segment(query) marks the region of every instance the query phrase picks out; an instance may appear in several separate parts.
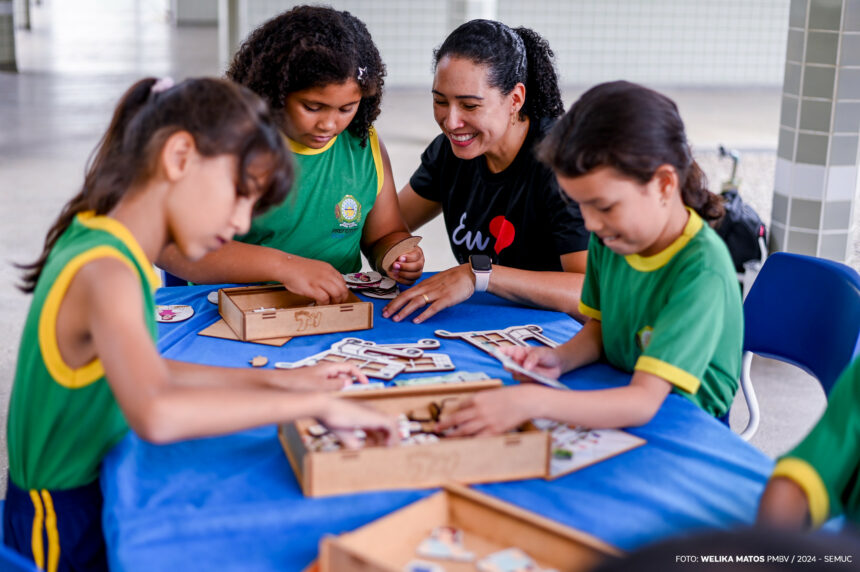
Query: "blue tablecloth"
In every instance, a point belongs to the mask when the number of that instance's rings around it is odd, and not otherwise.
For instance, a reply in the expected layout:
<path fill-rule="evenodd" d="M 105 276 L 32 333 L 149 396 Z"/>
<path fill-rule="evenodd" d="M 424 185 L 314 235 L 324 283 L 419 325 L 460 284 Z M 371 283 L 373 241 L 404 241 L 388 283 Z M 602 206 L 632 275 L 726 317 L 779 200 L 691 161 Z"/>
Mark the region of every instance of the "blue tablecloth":
<path fill-rule="evenodd" d="M 366 493 L 317 499 L 304 498 L 277 438 L 276 428 L 271 426 L 223 437 L 188 441 L 166 446 L 149 445 L 131 433 L 106 457 L 102 472 L 105 501 L 104 527 L 112 568 L 126 570 L 188 569 L 193 570 L 300 570 L 315 558 L 320 536 L 349 531 L 433 492 L 428 490 Z M 649 424 L 631 431 L 649 442 L 644 446 L 553 481 L 531 480 L 476 486 L 480 490 L 596 536 L 624 550 L 683 531 L 750 523 L 773 462 L 683 397 L 672 394 Z M 205 299 L 212 286 L 161 289 L 156 295 L 159 304 L 190 304 L 196 314 L 186 322 L 160 325 L 160 349 L 165 357 L 222 366 L 246 367 L 254 355 L 266 355 L 270 362 L 293 361 L 320 351 L 347 334 L 334 334 L 296 338 L 280 348 L 202 337 L 195 333 L 218 319 L 217 307 Z M 564 314 L 520 307 L 487 294 L 477 294 L 470 301 L 447 310 L 422 325 L 395 323 L 381 317 L 382 301 L 375 301 L 374 329 L 348 334 L 380 342 L 411 341 L 432 336 L 435 329 L 454 331 L 497 329 L 513 325 L 539 324 L 550 338 L 564 342 L 581 326 Z M 450 355 L 459 370 L 484 372 L 494 377 L 511 380 L 495 359 L 461 341 L 442 340 L 441 351 Z M 597 389 L 627 384 L 629 376 L 602 363 L 563 376 L 562 381 L 575 389 Z"/>

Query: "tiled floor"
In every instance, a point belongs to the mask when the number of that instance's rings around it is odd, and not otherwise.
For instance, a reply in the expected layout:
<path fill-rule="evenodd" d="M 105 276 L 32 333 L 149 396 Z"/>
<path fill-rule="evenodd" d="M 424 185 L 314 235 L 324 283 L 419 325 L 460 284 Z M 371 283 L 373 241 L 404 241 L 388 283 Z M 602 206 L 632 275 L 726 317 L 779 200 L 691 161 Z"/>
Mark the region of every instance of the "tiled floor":
<path fill-rule="evenodd" d="M 0 418 L 5 419 L 21 326 L 30 300 L 13 288 L 18 274 L 10 262 L 32 260 L 39 253 L 46 229 L 82 180 L 85 161 L 106 126 L 116 100 L 132 82 L 146 75 L 170 75 L 177 79 L 197 75 L 220 75 L 217 63 L 217 34 L 214 28 L 174 28 L 169 24 L 161 1 L 129 0 L 45 0 L 32 11 L 32 31 L 17 33 L 19 74 L 0 73 L 0 270 Z M 741 173 L 749 199 L 765 218 L 769 215 L 779 107 L 779 91 L 745 91 L 682 90 L 669 92 L 678 102 L 703 166 L 714 182 L 727 177 L 728 165 L 719 160 L 714 150 L 719 142 L 746 150 Z M 770 455 L 782 452 L 802 436 L 821 411 L 825 400 L 815 381 L 796 369 L 766 360 L 756 360 L 753 370 L 761 395 L 764 420 L 754 443 Z M 438 131 L 431 116 L 428 90 L 389 90 L 377 125 L 391 155 L 397 186 L 404 184 L 418 162 L 420 152 Z M 445 268 L 454 263 L 440 220 L 421 230 L 430 271 Z M 5 437 L 0 446 L 0 493 L 5 487 Z M 565 99 L 568 105 L 581 90 L 568 90 Z M 733 425 L 744 422 L 745 411 L 737 412 Z"/>

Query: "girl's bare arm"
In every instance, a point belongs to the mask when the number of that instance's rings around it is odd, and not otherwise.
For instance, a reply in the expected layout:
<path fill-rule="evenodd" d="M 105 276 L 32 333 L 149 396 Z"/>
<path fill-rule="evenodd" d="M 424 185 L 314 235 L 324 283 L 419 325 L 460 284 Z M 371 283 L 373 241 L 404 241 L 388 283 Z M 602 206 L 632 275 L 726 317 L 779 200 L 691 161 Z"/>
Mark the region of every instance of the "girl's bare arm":
<path fill-rule="evenodd" d="M 357 425 L 394 430 L 390 418 L 373 410 L 344 402 L 322 393 L 295 393 L 259 387 L 205 386 L 177 385 L 171 378 L 169 365 L 159 355 L 140 313 L 143 303 L 139 280 L 122 262 L 112 259 L 99 259 L 87 265 L 93 267 L 94 272 L 81 272 L 74 280 L 85 280 L 80 285 L 85 294 L 83 301 L 89 320 L 89 331 L 112 390 L 131 427 L 144 439 L 160 443 L 190 438 L 229 433 L 256 426 L 287 421 L 312 415 L 335 427 Z M 242 375 L 243 370 L 236 370 L 236 376 Z"/>

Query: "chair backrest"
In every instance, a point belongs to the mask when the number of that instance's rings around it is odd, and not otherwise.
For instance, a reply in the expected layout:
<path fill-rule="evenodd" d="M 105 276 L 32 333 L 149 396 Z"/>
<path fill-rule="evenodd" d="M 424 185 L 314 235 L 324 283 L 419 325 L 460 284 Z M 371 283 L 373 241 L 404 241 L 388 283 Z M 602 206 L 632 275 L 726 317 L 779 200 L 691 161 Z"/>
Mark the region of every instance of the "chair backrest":
<path fill-rule="evenodd" d="M 0 570 L 7 572 L 40 572 L 40 570 L 33 562 L 28 560 L 24 557 L 4 545 L 0 545 Z"/>
<path fill-rule="evenodd" d="M 170 273 L 165 270 L 161 269 L 163 274 L 162 278 L 163 286 L 167 287 L 180 286 L 188 286 L 188 281 Z"/>
<path fill-rule="evenodd" d="M 4 572 L 40 572 L 40 570 L 33 561 L 29 560 L 3 544 L 2 539 L 2 527 L 0 527 L 0 569 Z M 0 499 L 0 518 L 5 508 L 5 500 Z"/>
<path fill-rule="evenodd" d="M 860 351 L 860 274 L 846 265 L 819 258 L 787 253 L 775 253 L 768 258 L 755 281 L 744 303 L 745 327 L 744 350 L 790 363 L 803 369 L 818 379 L 827 394 L 840 374 Z"/>

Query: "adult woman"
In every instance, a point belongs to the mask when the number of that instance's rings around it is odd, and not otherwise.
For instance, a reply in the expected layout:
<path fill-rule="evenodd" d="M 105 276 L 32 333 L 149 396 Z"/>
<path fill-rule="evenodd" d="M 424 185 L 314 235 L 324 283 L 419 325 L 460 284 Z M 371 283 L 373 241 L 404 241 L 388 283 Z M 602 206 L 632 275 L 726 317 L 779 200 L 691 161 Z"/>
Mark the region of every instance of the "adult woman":
<path fill-rule="evenodd" d="M 443 212 L 451 246 L 460 265 L 439 273 L 400 295 L 385 308 L 383 315 L 398 321 L 423 308 L 414 321 L 420 323 L 443 309 L 468 299 L 474 292 L 484 290 L 511 300 L 576 314 L 585 266 L 588 235 L 577 206 L 565 204 L 552 171 L 536 159 L 532 150 L 557 117 L 564 112 L 550 48 L 538 34 L 527 28 L 512 29 L 497 21 L 473 20 L 455 29 L 434 54 L 435 72 L 432 92 L 435 119 L 443 131 L 422 154 L 422 164 L 399 194 L 400 209 L 409 228 L 413 231 Z"/>

